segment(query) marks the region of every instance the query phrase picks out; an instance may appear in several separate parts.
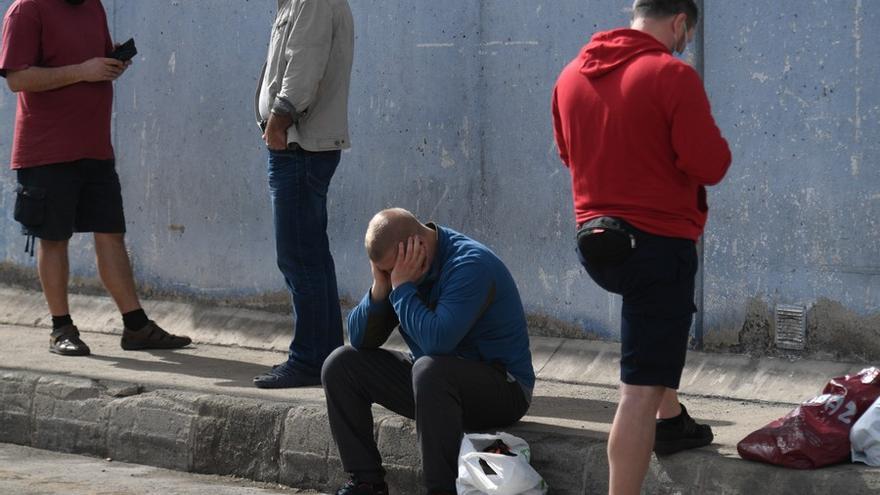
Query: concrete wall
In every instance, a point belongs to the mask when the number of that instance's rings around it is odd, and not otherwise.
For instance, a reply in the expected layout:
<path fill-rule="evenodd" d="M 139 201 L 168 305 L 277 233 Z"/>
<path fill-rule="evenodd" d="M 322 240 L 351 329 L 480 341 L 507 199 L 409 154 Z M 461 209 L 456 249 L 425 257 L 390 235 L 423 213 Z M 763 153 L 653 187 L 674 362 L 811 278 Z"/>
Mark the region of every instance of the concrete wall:
<path fill-rule="evenodd" d="M 351 0 L 358 34 L 351 104 L 353 149 L 346 153 L 331 189 L 332 242 L 344 295 L 357 298 L 368 285 L 369 275 L 361 239 L 366 220 L 378 209 L 395 204 L 468 233 L 494 247 L 513 270 L 529 312 L 561 332 L 615 338 L 620 302 L 594 286 L 576 262 L 568 176 L 554 152 L 548 104 L 556 75 L 594 31 L 627 23 L 626 2 L 571 0 L 459 0 L 450 2 Z M 705 323 L 707 342 L 736 343 L 749 314 L 766 319 L 768 306 L 778 302 L 814 303 L 825 297 L 847 321 L 869 316 L 880 302 L 878 213 L 880 104 L 877 31 L 866 28 L 879 16 L 860 1 L 784 1 L 773 7 L 744 2 L 706 0 L 705 68 L 708 88 L 720 126 L 731 142 L 736 161 L 726 182 L 710 192 L 712 211 L 706 243 Z M 126 201 L 131 251 L 139 280 L 160 292 L 203 298 L 266 298 L 284 289 L 273 263 L 274 252 L 262 146 L 252 121 L 252 93 L 265 52 L 274 0 L 104 1 L 116 38 L 136 37 L 140 51 L 135 65 L 116 86 L 116 146 Z M 8 220 L 0 223 L 0 259 L 13 267 L 32 266 L 11 216 L 13 174 L 0 177 L 0 207 Z M 8 156 L 15 97 L 0 90 L 0 156 Z M 87 239 L 74 241 L 74 271 L 87 278 L 94 273 Z"/>
<path fill-rule="evenodd" d="M 876 342 L 880 329 L 867 317 L 880 309 L 880 143 L 880 32 L 872 28 L 880 19 L 872 0 L 828 1 L 736 2 L 709 0 L 706 7 L 706 79 L 718 121 L 731 143 L 735 162 L 725 183 L 712 191 L 712 210 L 706 236 L 705 307 L 707 337 L 730 341 L 735 336 L 723 333 L 738 330 L 749 316 L 746 302 L 753 297 L 765 303 L 794 303 L 814 306 L 811 315 L 814 337 L 827 339 L 838 349 L 851 336 L 846 332 L 827 335 L 837 322 L 856 332 L 874 330 L 868 334 Z M 848 315 L 834 303 L 852 311 Z M 870 346 L 871 339 L 859 340 Z"/>

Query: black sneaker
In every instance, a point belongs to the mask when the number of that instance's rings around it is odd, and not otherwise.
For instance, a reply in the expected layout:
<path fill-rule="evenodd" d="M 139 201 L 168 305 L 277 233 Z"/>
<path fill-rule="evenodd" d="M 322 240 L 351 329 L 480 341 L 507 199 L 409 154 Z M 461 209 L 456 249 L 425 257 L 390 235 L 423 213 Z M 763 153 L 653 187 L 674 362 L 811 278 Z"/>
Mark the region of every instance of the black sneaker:
<path fill-rule="evenodd" d="M 50 343 L 49 350 L 53 353 L 66 356 L 86 356 L 90 354 L 90 348 L 79 338 L 80 334 L 76 326 L 71 324 L 63 326 L 53 331 L 50 336 Z"/>
<path fill-rule="evenodd" d="M 388 495 L 388 488 L 386 483 L 374 484 L 370 483 L 360 482 L 353 478 L 352 478 L 336 492 L 336 495 Z"/>
<path fill-rule="evenodd" d="M 678 417 L 667 419 L 657 420 L 654 452 L 659 456 L 670 455 L 685 450 L 702 447 L 712 443 L 714 436 L 710 426 L 696 423 L 689 415 L 684 405 L 681 405 L 682 413 Z"/>
<path fill-rule="evenodd" d="M 190 337 L 171 335 L 151 320 L 142 328 L 136 331 L 124 328 L 121 343 L 122 350 L 171 349 L 177 349 L 190 345 L 191 341 Z"/>

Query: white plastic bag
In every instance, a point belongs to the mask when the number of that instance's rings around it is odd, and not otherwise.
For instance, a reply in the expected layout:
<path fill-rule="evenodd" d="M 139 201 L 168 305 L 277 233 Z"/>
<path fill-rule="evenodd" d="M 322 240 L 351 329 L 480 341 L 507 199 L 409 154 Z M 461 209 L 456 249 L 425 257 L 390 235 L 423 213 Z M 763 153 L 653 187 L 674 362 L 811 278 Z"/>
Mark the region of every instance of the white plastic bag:
<path fill-rule="evenodd" d="M 874 467 L 880 467 L 880 398 L 878 398 L 866 411 L 850 430 L 850 437 L 853 462 L 861 462 Z"/>
<path fill-rule="evenodd" d="M 530 464 L 531 451 L 526 441 L 520 438 L 503 432 L 493 434 L 466 434 L 461 444 L 456 485 L 458 495 L 546 495 L 548 487 L 541 477 Z M 504 442 L 515 456 L 482 452 L 487 447 L 497 440 Z M 484 461 L 495 474 L 486 474 L 479 460 Z"/>

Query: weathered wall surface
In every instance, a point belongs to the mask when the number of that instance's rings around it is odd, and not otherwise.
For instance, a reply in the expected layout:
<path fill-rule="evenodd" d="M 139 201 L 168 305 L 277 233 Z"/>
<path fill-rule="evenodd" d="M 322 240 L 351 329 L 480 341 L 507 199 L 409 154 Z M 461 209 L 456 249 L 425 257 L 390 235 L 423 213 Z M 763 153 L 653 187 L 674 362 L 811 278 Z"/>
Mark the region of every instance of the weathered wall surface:
<path fill-rule="evenodd" d="M 553 149 L 548 102 L 557 73 L 594 31 L 627 23 L 626 2 L 570 0 L 460 0 L 455 2 L 351 0 L 358 34 L 351 102 L 353 150 L 346 152 L 331 189 L 332 242 L 344 295 L 357 299 L 370 281 L 361 239 L 366 220 L 377 210 L 394 204 L 468 233 L 492 246 L 511 267 L 529 312 L 564 333 L 616 337 L 620 301 L 594 286 L 576 263 L 568 178 Z M 713 210 L 706 242 L 705 322 L 708 342 L 735 342 L 755 297 L 761 303 L 835 301 L 846 310 L 820 312 L 867 318 L 880 303 L 878 208 L 880 105 L 877 31 L 868 29 L 879 17 L 859 0 L 840 2 L 790 0 L 773 7 L 749 3 L 706 0 L 706 79 L 719 124 L 731 142 L 736 161 L 727 181 L 709 193 Z M 114 34 L 120 40 L 135 36 L 140 50 L 135 66 L 116 84 L 115 142 L 126 201 L 130 245 L 139 280 L 159 292 L 210 299 L 249 298 L 276 300 L 284 285 L 276 272 L 263 149 L 252 118 L 253 89 L 265 53 L 274 0 L 115 1 L 105 1 Z M 0 175 L 0 260 L 13 267 L 33 266 L 11 217 L 14 175 Z M 0 91 L 0 156 L 8 156 L 15 102 L 9 91 Z M 89 278 L 95 272 L 87 238 L 73 243 L 75 273 Z"/>
<path fill-rule="evenodd" d="M 880 328 L 863 335 L 839 331 L 866 327 L 867 317 L 880 309 L 880 143 L 880 32 L 872 28 L 880 19 L 872 0 L 834 1 L 735 2 L 710 0 L 706 1 L 706 79 L 717 120 L 731 143 L 735 162 L 725 183 L 711 192 L 712 212 L 706 235 L 705 314 L 707 340 L 730 341 L 746 319 L 747 301 L 753 296 L 772 306 L 777 303 L 818 304 L 810 314 L 816 324 L 811 327 L 830 349 L 840 348 L 844 342 L 868 342 L 880 336 Z M 831 300 L 841 304 L 853 313 L 829 319 Z"/>

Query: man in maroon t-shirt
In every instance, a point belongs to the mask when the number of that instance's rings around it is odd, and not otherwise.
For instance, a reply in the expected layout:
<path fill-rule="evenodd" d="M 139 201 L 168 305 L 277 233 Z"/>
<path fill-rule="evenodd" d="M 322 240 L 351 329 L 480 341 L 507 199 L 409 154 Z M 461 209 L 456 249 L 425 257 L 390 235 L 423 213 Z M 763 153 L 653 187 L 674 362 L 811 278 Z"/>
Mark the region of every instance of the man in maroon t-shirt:
<path fill-rule="evenodd" d="M 692 38 L 699 12 L 694 0 L 635 0 L 632 28 L 598 33 L 560 75 L 553 96 L 554 130 L 561 157 L 570 172 L 578 227 L 578 251 L 591 278 L 604 289 L 623 296 L 621 319 L 620 401 L 609 438 L 610 494 L 639 494 L 653 449 L 659 456 L 706 445 L 714 439 L 710 426 L 694 422 L 676 396 L 685 362 L 694 306 L 695 280 L 698 264 L 695 242 L 703 232 L 708 210 L 705 187 L 722 180 L 731 162 L 730 150 L 714 121 L 701 79 L 694 69 L 671 54 L 683 51 Z"/>
<path fill-rule="evenodd" d="M 112 84 L 131 64 L 109 57 L 114 48 L 107 25 L 106 14 L 100 0 L 15 0 L 5 15 L 0 53 L 0 76 L 5 77 L 10 89 L 19 94 L 11 166 L 17 173 L 19 184 L 14 213 L 30 243 L 39 237 L 38 272 L 53 321 L 49 351 L 63 355 L 87 355 L 91 352 L 82 339 L 69 313 L 67 293 L 68 277 L 68 242 L 74 232 L 93 232 L 99 274 L 122 314 L 124 326 L 121 345 L 128 350 L 184 347 L 190 343 L 190 338 L 170 335 L 147 317 L 139 302 L 124 241 L 125 225 L 120 185 L 115 166 L 110 130 L 113 90 Z"/>

